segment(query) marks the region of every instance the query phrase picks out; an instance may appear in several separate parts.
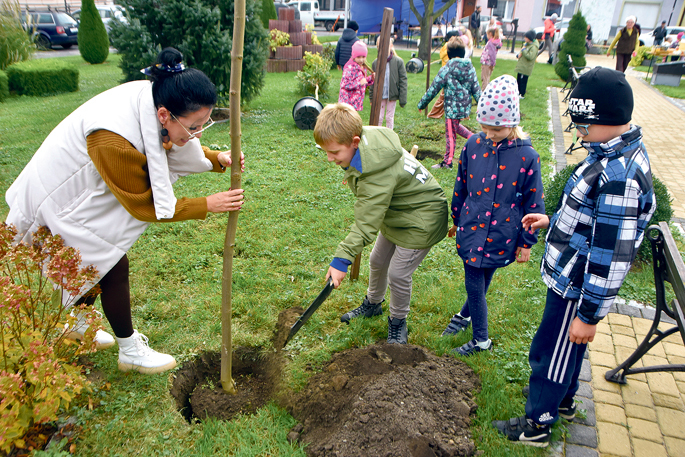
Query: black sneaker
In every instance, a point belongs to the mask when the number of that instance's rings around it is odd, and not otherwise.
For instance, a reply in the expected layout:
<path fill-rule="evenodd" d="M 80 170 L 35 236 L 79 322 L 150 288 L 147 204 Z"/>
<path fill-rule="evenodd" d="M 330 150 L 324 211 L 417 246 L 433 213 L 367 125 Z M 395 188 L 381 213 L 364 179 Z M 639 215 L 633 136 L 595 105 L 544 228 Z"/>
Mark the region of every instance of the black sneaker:
<path fill-rule="evenodd" d="M 492 342 L 488 338 L 488 345 L 486 348 L 482 348 L 474 338 L 462 346 L 452 350 L 456 353 L 462 356 L 467 356 L 467 357 L 479 352 L 490 351 L 492 350 Z"/>
<path fill-rule="evenodd" d="M 443 331 L 442 336 L 447 336 L 456 335 L 461 332 L 466 330 L 470 324 L 470 318 L 464 318 L 459 314 L 455 314 L 451 319 L 449 324 L 445 330 Z"/>
<path fill-rule="evenodd" d="M 407 344 L 408 342 L 406 319 L 393 318 L 389 316 L 388 319 L 388 333 L 387 344 Z"/>
<path fill-rule="evenodd" d="M 448 169 L 452 169 L 454 165 L 450 164 L 449 164 L 443 161 L 442 163 L 432 165 L 431 168 L 436 169 L 443 168 Z"/>
<path fill-rule="evenodd" d="M 346 313 L 341 316 L 341 322 L 349 323 L 352 319 L 359 317 L 364 317 L 368 318 L 382 314 L 382 304 L 384 300 L 379 303 L 375 304 L 369 302 L 367 296 L 365 298 L 360 306 Z"/>
<path fill-rule="evenodd" d="M 551 438 L 551 427 L 548 425 L 538 424 L 525 416 L 512 418 L 507 421 L 500 421 L 498 420 L 492 421 L 492 426 L 501 433 L 505 435 L 511 441 L 517 441 L 527 445 L 544 448 L 548 446 Z"/>
<path fill-rule="evenodd" d="M 558 409 L 558 415 L 562 418 L 568 421 L 572 421 L 575 417 L 576 413 L 576 406 L 575 401 L 573 398 L 569 400 L 563 399 Z M 522 388 L 522 393 L 525 398 L 528 398 L 531 386 L 527 385 Z"/>

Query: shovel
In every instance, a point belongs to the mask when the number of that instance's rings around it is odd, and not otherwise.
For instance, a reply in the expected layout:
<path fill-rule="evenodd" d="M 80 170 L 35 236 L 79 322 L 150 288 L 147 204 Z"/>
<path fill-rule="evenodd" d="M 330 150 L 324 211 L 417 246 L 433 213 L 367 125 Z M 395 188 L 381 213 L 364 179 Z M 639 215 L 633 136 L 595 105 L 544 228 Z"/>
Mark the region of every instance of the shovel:
<path fill-rule="evenodd" d="M 320 306 L 330 294 L 334 287 L 332 279 L 329 277 L 327 284 L 320 293 L 291 328 L 284 345 L 285 346 L 313 314 Z"/>

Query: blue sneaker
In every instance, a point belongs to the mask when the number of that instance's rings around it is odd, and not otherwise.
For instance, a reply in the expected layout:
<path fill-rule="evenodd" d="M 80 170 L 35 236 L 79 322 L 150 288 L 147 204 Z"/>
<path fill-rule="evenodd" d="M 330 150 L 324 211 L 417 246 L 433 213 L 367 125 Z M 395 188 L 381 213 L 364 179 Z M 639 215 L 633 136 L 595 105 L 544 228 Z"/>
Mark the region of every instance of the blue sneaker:
<path fill-rule="evenodd" d="M 453 352 L 455 352 L 462 356 L 466 356 L 467 357 L 479 352 L 490 351 L 492 350 L 492 342 L 488 338 L 486 347 L 482 347 L 474 338 L 468 342 L 459 348 L 454 349 Z"/>
<path fill-rule="evenodd" d="M 538 424 L 525 416 L 515 418 L 512 418 L 507 421 L 502 421 L 498 420 L 492 421 L 492 426 L 511 441 L 517 441 L 523 444 L 543 448 L 548 446 L 551 439 L 551 425 Z"/>
<path fill-rule="evenodd" d="M 471 320 L 472 319 L 463 317 L 458 313 L 451 318 L 450 322 L 445 330 L 443 331 L 442 336 L 447 336 L 456 335 L 461 332 L 466 330 L 470 324 Z"/>

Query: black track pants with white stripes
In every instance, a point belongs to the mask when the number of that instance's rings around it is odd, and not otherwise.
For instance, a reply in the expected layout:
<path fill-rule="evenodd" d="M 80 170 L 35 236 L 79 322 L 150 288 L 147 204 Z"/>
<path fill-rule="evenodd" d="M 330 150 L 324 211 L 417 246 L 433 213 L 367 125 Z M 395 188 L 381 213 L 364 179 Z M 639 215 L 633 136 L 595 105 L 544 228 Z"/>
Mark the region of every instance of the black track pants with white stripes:
<path fill-rule="evenodd" d="M 541 424 L 550 424 L 556 422 L 558 418 L 558 408 L 563 400 L 573 398 L 578 388 L 578 380 L 584 355 L 587 345 L 571 343 L 568 336 L 569 328 L 576 316 L 577 300 L 564 299 L 553 291 L 548 289 L 546 305 L 540 325 L 532 342 L 529 355 L 529 361 L 532 371 L 529 383 L 530 390 L 525 409 L 528 417 Z"/>

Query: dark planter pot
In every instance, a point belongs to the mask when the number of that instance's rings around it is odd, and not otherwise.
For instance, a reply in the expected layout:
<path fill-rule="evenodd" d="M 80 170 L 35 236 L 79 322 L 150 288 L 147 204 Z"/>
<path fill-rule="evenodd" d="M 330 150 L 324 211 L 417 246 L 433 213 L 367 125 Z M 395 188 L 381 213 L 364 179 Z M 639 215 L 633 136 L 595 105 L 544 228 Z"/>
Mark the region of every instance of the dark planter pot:
<path fill-rule="evenodd" d="M 304 97 L 294 104 L 292 115 L 297 127 L 302 130 L 314 130 L 318 116 L 323 108 L 323 105 L 315 97 Z"/>
<path fill-rule="evenodd" d="M 290 33 L 290 39 L 291 43 L 296 46 L 307 45 L 311 45 L 311 32 L 299 32 L 295 33 Z"/>
<path fill-rule="evenodd" d="M 420 73 L 423 71 L 424 67 L 424 63 L 421 59 L 417 58 L 412 58 L 407 62 L 406 67 L 406 71 L 410 73 Z"/>
<path fill-rule="evenodd" d="M 295 20 L 295 9 L 293 8 L 279 8 L 278 11 L 278 19 L 284 21 L 291 21 Z"/>
<path fill-rule="evenodd" d="M 297 60 L 302 59 L 303 54 L 302 53 L 302 46 L 281 46 L 276 48 L 276 59 L 283 60 Z"/>
<path fill-rule="evenodd" d="M 289 22 L 289 33 L 297 33 L 302 32 L 303 28 L 302 27 L 302 21 L 300 20 L 292 20 L 290 21 Z"/>
<path fill-rule="evenodd" d="M 269 22 L 269 30 L 271 30 L 276 29 L 286 33 L 289 33 L 289 21 L 285 20 L 276 20 L 270 19 Z M 280 8 L 283 9 L 285 8 Z"/>
<path fill-rule="evenodd" d="M 323 45 L 315 45 L 309 44 L 311 45 L 304 45 L 302 46 L 303 50 L 303 53 L 308 52 L 316 54 L 321 54 L 323 51 Z"/>
<path fill-rule="evenodd" d="M 303 59 L 299 59 L 301 60 L 287 60 L 287 72 L 294 72 L 302 70 L 305 64 L 305 60 Z"/>
<path fill-rule="evenodd" d="M 287 71 L 287 60 L 282 60 L 268 59 L 266 62 L 266 71 L 269 73 L 283 73 Z"/>

